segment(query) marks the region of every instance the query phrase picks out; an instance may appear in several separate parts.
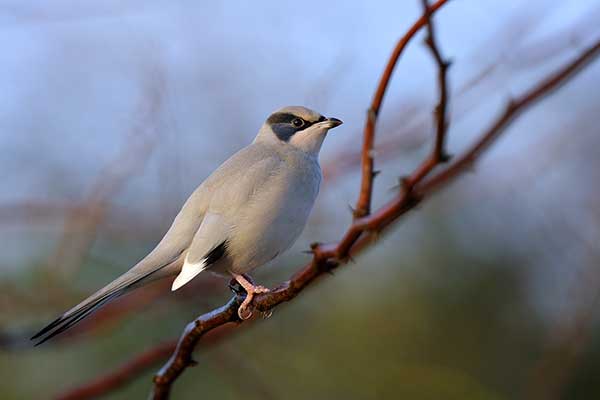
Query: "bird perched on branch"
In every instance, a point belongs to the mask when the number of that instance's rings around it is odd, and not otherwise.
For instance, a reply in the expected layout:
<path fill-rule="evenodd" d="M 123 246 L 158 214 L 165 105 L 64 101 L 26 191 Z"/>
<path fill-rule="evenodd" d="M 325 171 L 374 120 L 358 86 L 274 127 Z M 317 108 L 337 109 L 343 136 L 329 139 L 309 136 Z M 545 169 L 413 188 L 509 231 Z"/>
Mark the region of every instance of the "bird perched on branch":
<path fill-rule="evenodd" d="M 31 338 L 41 343 L 66 330 L 108 302 L 134 289 L 157 279 L 176 275 L 171 290 L 177 290 L 203 271 L 210 271 L 234 278 L 246 292 L 246 296 L 238 311 L 239 318 L 246 319 L 250 317 L 252 299 L 255 294 L 268 292 L 267 288 L 256 286 L 246 274 L 270 261 L 290 247 L 303 230 L 318 193 L 321 177 L 318 154 L 328 131 L 343 123 L 338 119 L 325 117 L 305 107 L 294 106 L 283 108 L 273 113 L 262 126 L 252 144 L 241 150 L 226 161 L 197 188 L 185 203 L 168 231 L 153 251 L 128 271 L 62 315 Z"/>

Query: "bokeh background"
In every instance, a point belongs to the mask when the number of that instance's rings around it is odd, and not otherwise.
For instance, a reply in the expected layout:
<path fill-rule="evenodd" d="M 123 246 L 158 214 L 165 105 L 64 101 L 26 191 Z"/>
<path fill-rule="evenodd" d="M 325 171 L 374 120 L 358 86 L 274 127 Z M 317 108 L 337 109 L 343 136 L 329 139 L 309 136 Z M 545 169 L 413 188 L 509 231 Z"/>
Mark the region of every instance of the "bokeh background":
<path fill-rule="evenodd" d="M 133 265 L 157 243 L 187 196 L 223 159 L 250 142 L 268 113 L 284 105 L 301 104 L 346 121 L 327 138 L 320 160 L 326 176 L 311 222 L 295 247 L 272 265 L 255 272 L 256 281 L 276 286 L 309 259 L 303 252 L 312 241 L 336 241 L 352 219 L 347 205 L 356 202 L 359 180 L 358 150 L 365 113 L 392 46 L 421 12 L 419 1 L 245 2 L 150 1 L 0 0 L 0 308 L 0 398 L 5 399 L 47 399 L 111 370 L 142 351 L 178 336 L 189 320 L 225 302 L 230 296 L 225 282 L 207 275 L 174 294 L 164 281 L 118 301 L 57 340 L 33 349 L 27 339 L 31 333 Z M 242 326 L 226 339 L 198 348 L 198 367 L 187 370 L 175 386 L 172 398 L 267 399 L 429 399 L 600 398 L 600 337 L 598 310 L 600 243 L 600 63 L 595 63 L 555 94 L 521 117 L 473 169 L 396 225 L 371 250 L 275 311 L 270 319 Z M 599 37 L 600 5 L 594 0 L 487 1 L 453 1 L 435 16 L 442 53 L 455 61 L 450 71 L 451 103 L 450 153 L 458 154 L 479 135 L 510 97 L 518 95 Z M 402 58 L 386 97 L 378 128 L 376 206 L 391 197 L 398 177 L 410 171 L 430 148 L 432 110 L 436 100 L 435 67 L 419 35 Z M 146 398 L 155 366 L 107 399 Z"/>

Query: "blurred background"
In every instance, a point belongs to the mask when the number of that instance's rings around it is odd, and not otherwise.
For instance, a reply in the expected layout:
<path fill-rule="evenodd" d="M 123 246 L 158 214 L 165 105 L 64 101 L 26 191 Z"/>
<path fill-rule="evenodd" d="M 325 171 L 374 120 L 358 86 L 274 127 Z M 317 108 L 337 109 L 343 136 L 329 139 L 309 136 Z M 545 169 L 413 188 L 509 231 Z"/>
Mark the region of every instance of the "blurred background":
<path fill-rule="evenodd" d="M 0 0 L 0 246 L 0 398 L 5 399 L 47 399 L 111 370 L 143 351 L 179 336 L 187 321 L 222 304 L 231 296 L 225 281 L 206 275 L 174 294 L 164 281 L 113 303 L 68 333 L 40 347 L 32 348 L 28 336 L 130 267 L 156 245 L 187 196 L 221 161 L 250 142 L 267 115 L 283 105 L 302 104 L 346 122 L 328 137 L 320 158 L 326 178 L 309 224 L 296 246 L 272 265 L 255 272 L 255 280 L 274 287 L 310 259 L 303 251 L 314 241 L 335 242 L 351 221 L 348 205 L 356 201 L 359 184 L 359 142 L 366 112 L 380 74 L 396 41 L 421 13 L 419 1 L 251 2 L 142 1 Z M 429 399 L 600 398 L 600 328 L 597 309 L 600 286 L 600 135 L 600 66 L 598 61 L 518 120 L 469 173 L 406 216 L 362 256 L 276 310 L 270 319 L 248 323 L 223 340 L 198 347 L 198 366 L 185 372 L 174 386 L 174 399 L 218 398 L 223 399 Z M 453 1 L 434 16 L 442 54 L 452 59 L 449 152 L 456 155 L 478 137 L 511 96 L 518 95 L 591 44 L 600 34 L 600 5 L 594 0 Z M 435 67 L 420 34 L 399 62 L 381 113 L 377 139 L 375 206 L 391 198 L 398 177 L 410 172 L 430 149 L 436 92 Z M 105 398 L 120 399 L 145 398 L 157 365 Z"/>

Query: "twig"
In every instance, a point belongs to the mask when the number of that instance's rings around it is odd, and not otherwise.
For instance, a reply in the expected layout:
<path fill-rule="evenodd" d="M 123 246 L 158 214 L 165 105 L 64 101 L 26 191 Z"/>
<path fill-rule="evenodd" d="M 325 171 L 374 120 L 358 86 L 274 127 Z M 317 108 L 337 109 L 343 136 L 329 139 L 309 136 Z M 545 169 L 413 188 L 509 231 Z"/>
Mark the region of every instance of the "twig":
<path fill-rule="evenodd" d="M 427 20 L 427 35 L 425 42 L 431 53 L 435 61 L 438 68 L 438 74 L 439 100 L 435 110 L 436 134 L 433 149 L 430 155 L 410 177 L 403 179 L 404 190 L 410 192 L 416 183 L 420 181 L 441 163 L 447 162 L 450 158 L 445 151 L 445 138 L 448 125 L 446 117 L 446 111 L 448 100 L 447 77 L 447 73 L 450 63 L 442 58 L 436 42 L 434 25 L 431 20 L 432 16 L 432 12 L 428 4 L 428 0 L 422 0 L 424 14 Z"/>
<path fill-rule="evenodd" d="M 571 46 L 567 47 L 564 38 L 561 46 L 555 46 L 558 37 L 584 37 L 588 29 L 581 33 L 581 27 L 590 25 L 589 21 L 594 19 L 589 16 L 594 16 L 597 10 L 591 9 L 586 16 L 558 34 L 549 34 L 522 48 L 515 48 L 515 41 L 526 43 L 526 35 L 535 29 L 543 19 L 540 18 L 540 10 L 533 11 L 529 6 L 516 8 L 509 19 L 511 23 L 486 38 L 482 49 L 476 50 L 467 57 L 471 64 L 480 62 L 485 59 L 486 63 L 480 71 L 460 84 L 453 92 L 453 105 L 452 118 L 454 122 L 467 115 L 472 115 L 477 108 L 489 103 L 493 96 L 487 96 L 483 91 L 488 90 L 492 84 L 499 88 L 505 86 L 504 81 L 525 69 L 533 69 L 553 57 L 563 55 Z M 378 164 L 394 159 L 400 150 L 405 153 L 422 144 L 421 134 L 426 125 L 424 116 L 418 105 L 420 101 L 416 98 L 404 100 L 403 111 L 395 114 L 390 122 L 392 127 L 387 130 L 394 135 L 385 137 L 375 145 Z M 322 165 L 325 181 L 331 181 L 354 171 L 354 167 L 360 166 L 362 149 L 349 149 L 339 152 Z M 482 50 L 493 47 L 499 55 L 491 56 Z M 524 61 L 526 65 L 518 65 L 510 61 L 514 58 Z M 537 56 L 531 59 L 532 48 L 536 48 Z M 492 82 L 492 78 L 496 78 L 499 82 Z M 513 54 L 509 60 L 506 54 Z M 549 10 L 544 9 L 542 15 Z M 519 56 L 513 56 L 516 51 Z"/>
<path fill-rule="evenodd" d="M 176 341 L 171 341 L 159 345 L 138 355 L 138 356 L 122 365 L 114 371 L 80 387 L 74 388 L 56 396 L 56 400 L 78 400 L 94 398 L 126 383 L 132 378 L 147 370 L 156 363 L 165 359 L 172 353 L 176 346 Z"/>
<path fill-rule="evenodd" d="M 203 335 L 213 329 L 231 322 L 239 321 L 237 310 L 242 302 L 239 296 L 235 296 L 224 306 L 199 317 L 187 325 L 182 335 L 172 356 L 154 377 L 154 386 L 153 399 L 164 399 L 168 398 L 172 384 L 187 367 L 196 365 L 196 363 L 192 358 L 192 354 L 198 342 Z"/>
<path fill-rule="evenodd" d="M 393 51 L 389 59 L 386 67 L 381 77 L 370 107 L 368 111 L 365 125 L 361 160 L 362 170 L 361 186 L 359 197 L 355 208 L 354 217 L 359 218 L 364 217 L 370 213 L 374 173 L 374 149 L 375 127 L 384 96 L 390 81 L 392 74 L 400 56 L 410 41 L 415 35 L 429 20 L 429 16 L 445 4 L 449 0 L 439 0 L 431 6 L 426 14 L 419 18 L 407 32 L 399 41 Z"/>
<path fill-rule="evenodd" d="M 115 370 L 108 373 L 97 378 L 92 381 L 66 391 L 56 397 L 56 400 L 89 400 L 87 399 L 98 397 L 115 390 L 129 383 L 134 377 L 143 373 L 157 364 L 166 360 L 172 355 L 177 348 L 178 340 L 167 341 L 141 353 Z M 229 337 L 233 334 L 235 325 L 229 326 L 222 326 L 204 338 L 203 345 L 207 345 L 216 343 L 225 337 Z"/>
<path fill-rule="evenodd" d="M 466 153 L 446 169 L 421 184 L 418 191 L 423 195 L 428 193 L 447 183 L 462 171 L 471 167 L 476 158 L 491 145 L 496 138 L 524 111 L 552 92 L 557 89 L 578 72 L 578 70 L 594 59 L 600 49 L 600 39 L 572 61 L 539 83 L 535 87 L 519 97 L 509 101 L 504 112 Z"/>

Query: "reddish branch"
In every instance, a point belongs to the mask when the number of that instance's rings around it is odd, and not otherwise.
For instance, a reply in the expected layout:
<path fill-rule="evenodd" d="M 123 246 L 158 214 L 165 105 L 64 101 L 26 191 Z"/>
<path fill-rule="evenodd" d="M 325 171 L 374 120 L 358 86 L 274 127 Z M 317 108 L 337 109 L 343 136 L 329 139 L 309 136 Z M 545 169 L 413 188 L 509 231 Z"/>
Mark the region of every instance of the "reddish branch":
<path fill-rule="evenodd" d="M 600 39 L 573 60 L 522 95 L 509 101 L 505 110 L 479 139 L 462 156 L 446 169 L 424 182 L 418 190 L 421 195 L 431 192 L 451 180 L 461 172 L 470 167 L 482 152 L 486 150 L 511 123 L 527 109 L 552 92 L 557 89 L 571 78 L 582 68 L 594 59 L 600 50 Z"/>
<path fill-rule="evenodd" d="M 156 363 L 161 361 L 168 357 L 173 351 L 176 345 L 176 341 L 170 341 L 144 352 L 107 375 L 102 376 L 91 382 L 83 386 L 76 388 L 57 396 L 55 400 L 67 400 L 90 399 L 101 395 L 107 392 L 107 388 L 111 388 L 120 387 L 134 377 L 147 370 Z"/>
<path fill-rule="evenodd" d="M 446 117 L 446 111 L 448 100 L 447 77 L 447 73 L 450 63 L 442 58 L 436 42 L 434 25 L 431 20 L 432 16 L 432 12 L 428 4 L 428 0 L 422 0 L 425 15 L 427 22 L 427 35 L 425 42 L 431 53 L 437 65 L 438 69 L 439 103 L 436 105 L 435 112 L 436 130 L 433 150 L 430 155 L 412 175 L 403 180 L 404 190 L 409 191 L 439 164 L 448 161 L 450 157 L 446 154 L 444 146 L 447 129 L 448 125 Z"/>
<path fill-rule="evenodd" d="M 177 348 L 178 340 L 171 340 L 149 349 L 143 352 L 108 374 L 99 377 L 92 381 L 66 391 L 55 398 L 57 400 L 79 400 L 95 398 L 105 394 L 110 391 L 123 386 L 132 381 L 133 378 L 145 372 L 158 363 L 167 359 Z M 231 329 L 234 325 L 220 327 L 209 334 L 203 337 L 203 345 L 211 345 L 226 337 L 230 337 L 234 333 Z"/>
<path fill-rule="evenodd" d="M 373 179 L 376 174 L 374 170 L 374 149 L 375 127 L 382 103 L 391 78 L 392 74 L 400 56 L 410 41 L 415 35 L 428 21 L 430 16 L 449 0 L 439 0 L 432 4 L 427 10 L 422 17 L 420 17 L 398 42 L 391 55 L 381 77 L 370 107 L 368 111 L 364 131 L 363 143 L 361 159 L 362 169 L 362 178 L 359 198 L 356 207 L 354 214 L 357 218 L 364 217 L 370 213 L 372 192 L 373 190 Z"/>
<path fill-rule="evenodd" d="M 344 243 L 343 249 L 348 248 L 353 245 L 348 241 L 356 232 L 377 231 L 381 229 L 383 221 L 383 227 L 387 226 L 392 221 L 411 209 L 427 195 L 438 189 L 443 185 L 448 183 L 461 173 L 470 168 L 483 151 L 520 115 L 527 109 L 554 91 L 571 78 L 584 66 L 595 58 L 600 49 L 600 40 L 559 70 L 547 77 L 532 89 L 516 99 L 510 101 L 506 109 L 495 121 L 466 152 L 444 170 L 424 181 L 418 182 L 411 187 L 404 186 L 404 190 L 398 195 L 370 216 L 356 220 L 347 232 L 355 231 L 351 234 L 347 233 L 342 241 L 337 247 Z M 415 172 L 403 181 L 410 181 L 414 178 Z M 329 253 L 326 256 L 330 256 L 336 253 Z"/>
<path fill-rule="evenodd" d="M 256 296 L 253 303 L 258 311 L 267 312 L 283 302 L 290 301 L 317 278 L 348 260 L 349 256 L 359 252 L 372 242 L 376 235 L 420 202 L 423 198 L 468 169 L 487 147 L 523 112 L 549 94 L 575 75 L 579 69 L 598 55 L 600 48 L 600 40 L 572 61 L 555 73 L 543 80 L 531 90 L 509 103 L 508 107 L 474 145 L 444 170 L 426 180 L 429 172 L 443 160 L 443 142 L 446 130 L 445 107 L 436 113 L 436 141 L 431 154 L 412 174 L 405 178 L 403 187 L 393 199 L 372 214 L 368 215 L 373 184 L 373 168 L 372 147 L 374 136 L 374 123 L 395 62 L 389 62 L 381 81 L 386 83 L 378 88 L 366 125 L 363 149 L 363 180 L 357 209 L 363 216 L 355 219 L 339 243 L 327 245 L 314 244 L 312 261 L 283 284 L 269 293 Z M 195 364 L 192 354 L 200 338 L 211 330 L 231 322 L 241 323 L 237 316 L 237 308 L 243 298 L 243 294 L 237 294 L 224 306 L 199 317 L 188 325 L 179 340 L 175 352 L 155 376 L 152 398 L 157 399 L 168 398 L 172 385 L 186 368 Z M 400 41 L 390 60 L 397 60 L 402 49 L 417 30 L 428 22 L 429 16 L 427 11 Z M 97 380 L 94 384 L 105 392 L 114 388 L 115 374 L 111 374 L 108 381 Z M 446 2 L 439 1 L 429 8 L 433 12 Z M 440 77 L 440 104 L 442 104 L 442 89 L 445 85 Z M 434 38 L 429 48 L 436 53 Z M 438 59 L 435 55 L 439 67 L 446 64 Z M 445 75 L 445 71 L 440 71 L 439 76 Z"/>

